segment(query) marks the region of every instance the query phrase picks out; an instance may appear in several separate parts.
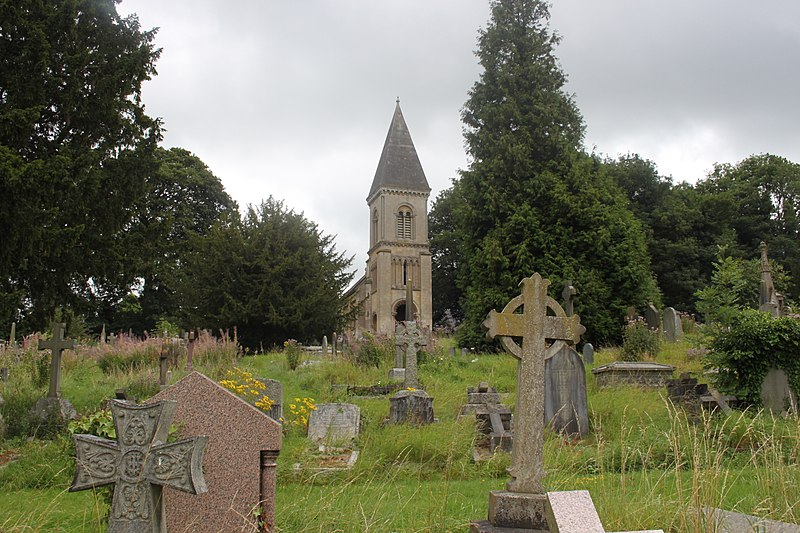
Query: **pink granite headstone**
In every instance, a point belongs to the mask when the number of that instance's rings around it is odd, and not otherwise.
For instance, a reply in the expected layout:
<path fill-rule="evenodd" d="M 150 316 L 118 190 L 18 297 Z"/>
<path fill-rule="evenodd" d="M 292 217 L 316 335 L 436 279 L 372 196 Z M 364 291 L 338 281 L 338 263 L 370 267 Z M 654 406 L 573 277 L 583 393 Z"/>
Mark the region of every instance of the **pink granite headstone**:
<path fill-rule="evenodd" d="M 179 401 L 173 422 L 187 435 L 209 435 L 203 467 L 208 492 L 200 495 L 188 495 L 169 489 L 164 490 L 164 505 L 166 510 L 168 531 L 175 533 L 183 532 L 258 531 L 254 510 L 260 508 L 266 527 L 261 531 L 271 531 L 275 513 L 275 463 L 281 444 L 281 425 L 256 408 L 241 399 L 199 372 L 193 372 L 153 397 L 146 403 L 167 399 Z"/>

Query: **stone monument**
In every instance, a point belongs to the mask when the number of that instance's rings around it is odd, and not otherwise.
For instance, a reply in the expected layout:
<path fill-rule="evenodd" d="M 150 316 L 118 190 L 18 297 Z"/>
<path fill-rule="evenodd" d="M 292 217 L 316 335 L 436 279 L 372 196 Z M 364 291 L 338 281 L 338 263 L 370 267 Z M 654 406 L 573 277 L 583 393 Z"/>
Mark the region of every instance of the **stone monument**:
<path fill-rule="evenodd" d="M 54 323 L 52 327 L 52 338 L 48 340 L 39 340 L 38 350 L 51 350 L 50 375 L 49 389 L 47 396 L 38 400 L 32 411 L 40 418 L 47 419 L 55 417 L 61 421 L 67 420 L 77 417 L 77 412 L 68 400 L 61 398 L 61 357 L 64 350 L 74 350 L 76 346 L 75 340 L 64 337 L 66 323 Z"/>
<path fill-rule="evenodd" d="M 778 300 L 778 296 L 775 290 L 771 274 L 771 268 L 767 254 L 767 244 L 761 241 L 760 246 L 761 276 L 759 295 L 759 310 L 765 312 L 769 313 L 776 317 L 780 316 Z"/>
<path fill-rule="evenodd" d="M 499 528 L 517 528 L 523 530 L 547 530 L 545 511 L 546 498 L 542 481 L 545 474 L 543 463 L 544 404 L 544 367 L 548 341 L 562 340 L 575 344 L 585 330 L 576 314 L 568 318 L 560 305 L 546 293 L 550 282 L 535 273 L 521 281 L 522 293 L 511 300 L 500 313 L 492 310 L 484 323 L 489 338 L 499 337 L 503 347 L 519 360 L 511 467 L 508 469 L 512 479 L 507 484 L 506 491 L 490 491 L 488 521 L 473 522 L 470 529 L 472 533 L 495 531 Z M 522 337 L 522 347 L 514 341 L 514 337 Z M 547 316 L 548 308 L 556 316 Z M 514 312 L 522 308 L 522 313 Z"/>
<path fill-rule="evenodd" d="M 308 438 L 316 444 L 322 451 L 332 448 L 346 448 L 351 446 L 353 442 L 358 436 L 360 429 L 360 407 L 354 404 L 342 403 L 330 403 L 328 404 L 318 404 L 316 409 L 310 413 L 308 425 Z"/>
<path fill-rule="evenodd" d="M 109 531 L 131 533 L 166 532 L 166 518 L 162 498 L 163 487 L 170 487 L 191 494 L 199 494 L 207 491 L 201 465 L 208 437 L 196 436 L 166 444 L 169 427 L 177 406 L 176 401 L 162 401 L 149 405 L 135 405 L 111 399 L 111 406 L 117 437 L 117 442 L 86 434 L 74 435 L 77 469 L 69 492 L 115 484 L 109 519 Z"/>
<path fill-rule="evenodd" d="M 664 310 L 663 321 L 664 337 L 667 342 L 675 342 L 680 341 L 683 337 L 683 330 L 680 315 L 673 307 L 666 307 Z"/>

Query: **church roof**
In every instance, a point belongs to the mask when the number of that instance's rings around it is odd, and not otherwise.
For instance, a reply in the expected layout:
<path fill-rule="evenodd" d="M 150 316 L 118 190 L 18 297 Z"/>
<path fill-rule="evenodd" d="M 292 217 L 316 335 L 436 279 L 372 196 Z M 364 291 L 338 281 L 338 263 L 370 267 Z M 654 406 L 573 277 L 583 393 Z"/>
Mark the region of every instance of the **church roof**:
<path fill-rule="evenodd" d="M 368 200 L 382 188 L 391 188 L 411 191 L 430 192 L 430 188 L 425 176 L 404 118 L 398 100 L 368 197 Z"/>

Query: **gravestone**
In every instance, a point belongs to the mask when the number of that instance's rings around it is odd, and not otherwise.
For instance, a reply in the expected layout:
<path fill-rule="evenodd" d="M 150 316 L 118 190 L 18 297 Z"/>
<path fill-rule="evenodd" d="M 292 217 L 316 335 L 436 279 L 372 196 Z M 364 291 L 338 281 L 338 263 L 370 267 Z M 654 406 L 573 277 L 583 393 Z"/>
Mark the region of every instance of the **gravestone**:
<path fill-rule="evenodd" d="M 607 533 L 603 527 L 588 491 L 582 490 L 547 492 L 547 521 L 550 533 Z M 660 529 L 626 533 L 664 533 Z"/>
<path fill-rule="evenodd" d="M 404 354 L 403 346 L 396 340 L 404 333 L 405 327 L 403 323 L 398 322 L 395 329 L 395 360 L 394 367 L 389 370 L 388 376 L 390 381 L 397 381 L 401 382 L 405 381 L 406 370 L 404 360 Z"/>
<path fill-rule="evenodd" d="M 308 425 L 308 438 L 323 450 L 330 448 L 349 447 L 358 436 L 360 429 L 360 407 L 354 404 L 342 403 L 331 403 L 327 404 L 318 404 L 316 409 L 310 415 Z"/>
<path fill-rule="evenodd" d="M 487 441 L 485 444 L 488 452 L 491 456 L 497 449 L 507 452 L 511 452 L 513 448 L 513 436 L 511 429 L 512 414 L 509 408 L 500 404 L 481 406 L 475 413 L 477 428 Z M 473 456 L 476 459 L 481 457 L 480 451 L 474 451 Z M 478 442 L 476 448 L 481 445 Z"/>
<path fill-rule="evenodd" d="M 626 318 L 626 323 L 632 321 L 636 319 L 638 315 L 636 308 L 632 306 L 630 306 L 627 308 L 625 320 Z"/>
<path fill-rule="evenodd" d="M 208 441 L 207 436 L 194 436 L 166 444 L 168 431 L 177 406 L 176 401 L 161 401 L 148 405 L 134 405 L 112 399 L 111 406 L 117 438 L 117 442 L 91 435 L 73 435 L 76 457 L 76 470 L 70 492 L 114 484 L 113 498 L 109 515 L 109 531 L 131 533 L 166 532 L 167 528 L 162 493 L 167 488 L 176 489 L 188 494 L 201 494 L 207 490 L 202 468 L 203 454 Z"/>
<path fill-rule="evenodd" d="M 574 298 L 578 293 L 577 289 L 573 286 L 571 281 L 566 281 L 564 287 L 562 291 L 563 307 L 566 316 L 572 316 L 574 313 Z"/>
<path fill-rule="evenodd" d="M 582 352 L 583 359 L 586 364 L 593 365 L 594 361 L 594 351 L 595 353 L 594 347 L 591 343 L 587 343 L 583 345 Z"/>
<path fill-rule="evenodd" d="M 388 423 L 393 424 L 407 424 L 426 425 L 434 422 L 433 399 L 425 391 L 419 390 L 401 390 L 390 398 L 390 409 Z"/>
<path fill-rule="evenodd" d="M 797 399 L 795 393 L 791 389 L 787 374 L 781 369 L 771 368 L 767 373 L 762 382 L 761 391 L 761 397 L 764 408 L 777 415 L 787 412 L 798 413 Z"/>
<path fill-rule="evenodd" d="M 659 311 L 652 303 L 648 303 L 645 312 L 645 320 L 648 328 L 655 331 L 659 331 L 661 328 L 661 320 Z"/>
<path fill-rule="evenodd" d="M 276 460 L 281 444 L 282 426 L 262 412 L 199 372 L 193 372 L 156 395 L 147 402 L 169 399 L 179 400 L 175 415 L 175 424 L 182 428 L 183 433 L 208 435 L 208 444 L 203 464 L 208 492 L 194 497 L 169 489 L 165 489 L 164 500 L 169 530 L 175 532 L 191 531 L 197 533 L 227 531 L 256 531 L 256 518 L 253 511 L 260 507 L 263 511 L 263 519 L 270 529 L 274 523 L 275 503 Z"/>
<path fill-rule="evenodd" d="M 470 527 L 472 533 L 494 531 L 498 528 L 512 528 L 536 530 L 547 530 L 544 505 L 546 499 L 542 482 L 545 473 L 543 465 L 544 402 L 545 360 L 548 340 L 561 340 L 577 343 L 585 330 L 576 314 L 568 317 L 558 303 L 547 295 L 548 281 L 536 273 L 521 281 L 522 293 L 510 301 L 500 314 L 492 310 L 484 323 L 489 338 L 499 337 L 503 347 L 519 360 L 511 466 L 508 470 L 512 478 L 506 485 L 506 491 L 490 491 L 488 521 L 473 522 Z M 515 342 L 514 337 L 522 339 L 522 347 Z M 548 316 L 548 308 L 555 316 Z M 516 313 L 522 307 L 522 314 Z"/>
<path fill-rule="evenodd" d="M 159 386 L 161 390 L 167 386 L 168 375 L 167 377 L 168 370 L 169 356 L 167 345 L 165 340 L 160 351 L 159 364 Z"/>
<path fill-rule="evenodd" d="M 402 324 L 398 324 L 395 339 L 396 346 L 400 348 L 405 354 L 405 370 L 403 383 L 405 387 L 411 388 L 415 388 L 419 387 L 417 362 L 417 353 L 420 348 L 427 345 L 427 338 L 420 330 L 415 321 L 407 321 Z"/>
<path fill-rule="evenodd" d="M 716 533 L 800 533 L 800 525 L 785 522 L 781 522 L 716 508 L 705 507 L 701 510 L 707 521 L 707 525 L 708 531 L 712 531 Z"/>
<path fill-rule="evenodd" d="M 322 344 L 321 346 L 323 355 L 327 355 L 328 353 L 328 341 L 327 336 L 324 335 L 322 340 Z"/>
<path fill-rule="evenodd" d="M 280 423 L 283 416 L 282 408 L 283 402 L 283 389 L 281 381 L 272 379 L 264 378 L 259 380 L 265 385 L 265 388 L 263 394 L 273 401 L 272 407 L 265 413 L 275 421 Z"/>
<path fill-rule="evenodd" d="M 666 307 L 664 310 L 663 327 L 664 333 L 664 337 L 667 342 L 675 342 L 680 341 L 683 337 L 683 332 L 680 314 L 673 307 Z"/>
<path fill-rule="evenodd" d="M 475 413 L 479 408 L 487 406 L 500 406 L 500 398 L 498 392 L 494 387 L 490 387 L 487 382 L 480 382 L 478 387 L 467 387 L 467 403 L 460 408 L 459 416 L 471 415 Z"/>
<path fill-rule="evenodd" d="M 774 286 L 771 274 L 771 267 L 768 260 L 766 243 L 761 242 L 760 247 L 761 275 L 759 297 L 759 310 L 765 312 L 769 313 L 776 317 L 780 316 L 778 296 Z"/>
<path fill-rule="evenodd" d="M 102 344 L 106 344 L 107 340 L 106 328 L 104 323 L 103 322 L 102 328 L 99 339 L 101 345 Z"/>
<path fill-rule="evenodd" d="M 545 362 L 545 395 L 544 404 L 545 414 L 544 418 L 545 424 L 549 424 L 556 433 L 571 437 L 584 437 L 588 432 L 589 426 L 585 368 L 581 356 L 571 347 L 562 342 L 556 342 L 548 350 Z"/>
<path fill-rule="evenodd" d="M 40 340 L 38 344 L 38 350 L 51 350 L 50 374 L 49 390 L 47 396 L 38 400 L 33 409 L 34 415 L 42 419 L 50 419 L 54 418 L 58 421 L 64 421 L 77 417 L 77 412 L 68 400 L 61 398 L 61 362 L 62 352 L 67 349 L 74 350 L 76 346 L 74 339 L 64 339 L 66 324 L 62 323 L 53 323 L 52 330 L 52 336 L 50 340 Z"/>

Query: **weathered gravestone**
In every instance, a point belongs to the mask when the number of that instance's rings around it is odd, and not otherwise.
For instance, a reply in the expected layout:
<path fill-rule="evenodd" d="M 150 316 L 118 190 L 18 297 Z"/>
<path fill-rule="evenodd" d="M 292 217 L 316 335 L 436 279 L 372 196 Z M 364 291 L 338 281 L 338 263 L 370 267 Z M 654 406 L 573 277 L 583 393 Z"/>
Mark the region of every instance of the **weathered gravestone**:
<path fill-rule="evenodd" d="M 419 388 L 417 360 L 417 354 L 420 348 L 427 345 L 427 337 L 420 330 L 416 322 L 412 321 L 408 321 L 399 325 L 396 332 L 395 343 L 405 353 L 405 359 L 404 386 L 410 388 Z"/>
<path fill-rule="evenodd" d="M 623 385 L 632 385 L 651 388 L 660 388 L 665 386 L 668 380 L 672 379 L 675 367 L 671 365 L 651 362 L 623 361 L 617 361 L 592 369 L 599 387 Z"/>
<path fill-rule="evenodd" d="M 645 320 L 648 328 L 654 331 L 659 331 L 661 328 L 661 315 L 659 311 L 652 303 L 648 303 L 646 307 L 645 314 Z"/>
<path fill-rule="evenodd" d="M 33 409 L 34 414 L 42 419 L 50 419 L 54 417 L 61 421 L 67 420 L 77 417 L 77 412 L 68 400 L 61 398 L 61 358 L 64 350 L 74 350 L 76 346 L 74 339 L 64 339 L 66 324 L 62 323 L 54 323 L 52 327 L 52 338 L 46 341 L 40 340 L 38 346 L 39 350 L 51 350 L 50 375 L 49 389 L 47 396 L 38 400 Z"/>
<path fill-rule="evenodd" d="M 519 359 L 512 456 L 509 472 L 512 478 L 507 484 L 507 491 L 490 491 L 488 521 L 473 522 L 470 528 L 471 532 L 495 531 L 499 528 L 512 528 L 547 531 L 545 512 L 545 496 L 542 481 L 545 474 L 543 463 L 544 403 L 544 366 L 548 340 L 564 340 L 575 344 L 585 330 L 577 315 L 567 317 L 558 303 L 547 295 L 548 281 L 535 273 L 521 282 L 522 294 L 512 299 L 501 312 L 491 311 L 484 324 L 489 338 L 499 337 L 504 348 Z M 522 337 L 522 347 L 513 340 Z M 548 308 L 556 316 L 547 316 Z M 522 307 L 522 314 L 516 313 Z"/>
<path fill-rule="evenodd" d="M 496 389 L 492 387 L 486 382 L 480 382 L 478 387 L 467 387 L 467 403 L 460 408 L 459 416 L 472 415 L 479 409 L 486 406 L 495 406 L 500 405 L 500 397 Z"/>
<path fill-rule="evenodd" d="M 544 401 L 545 415 L 545 423 L 550 424 L 555 432 L 572 437 L 584 437 L 589 431 L 588 404 L 585 369 L 582 357 L 572 347 L 561 341 L 558 341 L 548 348 L 545 363 L 545 397 Z"/>
<path fill-rule="evenodd" d="M 202 468 L 203 453 L 208 439 L 204 436 L 195 436 L 166 444 L 169 428 L 178 403 L 174 401 L 161 401 L 148 405 L 134 405 L 112 399 L 111 406 L 117 438 L 117 442 L 90 435 L 73 435 L 76 453 L 76 471 L 70 492 L 115 484 L 109 519 L 109 532 L 126 533 L 167 532 L 167 523 L 161 492 L 165 488 L 177 489 L 189 494 L 199 494 L 207 491 Z M 177 527 L 169 527 L 173 531 L 183 531 Z"/>
<path fill-rule="evenodd" d="M 666 307 L 664 310 L 663 327 L 665 340 L 669 342 L 677 342 L 683 338 L 683 330 L 680 315 L 673 307 Z"/>
<path fill-rule="evenodd" d="M 433 399 L 425 391 L 419 390 L 401 390 L 390 398 L 390 409 L 388 422 L 391 424 L 402 424 L 407 423 L 421 425 L 429 424 L 434 422 Z"/>
<path fill-rule="evenodd" d="M 328 352 L 328 341 L 327 336 L 323 335 L 321 349 L 322 347 L 322 354 L 327 356 Z"/>
<path fill-rule="evenodd" d="M 262 510 L 261 518 L 270 532 L 274 523 L 275 503 L 276 459 L 280 449 L 282 429 L 279 423 L 200 373 L 193 372 L 171 386 L 155 395 L 149 402 L 175 398 L 180 401 L 175 414 L 175 422 L 186 433 L 208 435 L 208 445 L 203 465 L 208 492 L 194 497 L 169 489 L 165 490 L 164 499 L 169 530 L 175 532 L 191 531 L 195 533 L 229 531 L 256 531 L 256 510 Z"/>
<path fill-rule="evenodd" d="M 265 378 L 260 380 L 265 386 L 263 394 L 273 401 L 272 407 L 266 413 L 269 417 L 278 422 L 281 422 L 283 415 L 282 409 L 283 401 L 283 389 L 281 381 Z"/>
<path fill-rule="evenodd" d="M 582 352 L 583 359 L 586 364 L 593 365 L 594 361 L 594 354 L 595 352 L 594 347 L 591 343 L 587 343 L 583 345 Z"/>
<path fill-rule="evenodd" d="M 569 491 L 547 492 L 547 520 L 550 533 L 607 533 L 603 527 L 588 491 L 583 490 Z M 664 533 L 660 529 L 626 533 Z"/>
<path fill-rule="evenodd" d="M 345 448 L 350 447 L 359 434 L 360 428 L 360 407 L 354 404 L 342 403 L 318 404 L 310 416 L 308 424 L 308 438 L 312 441 L 322 450 L 333 448 Z"/>
<path fill-rule="evenodd" d="M 761 241 L 760 245 L 761 273 L 759 301 L 759 310 L 765 312 L 769 313 L 776 317 L 780 316 L 778 294 L 775 289 L 771 274 L 771 268 L 767 253 L 767 244 Z"/>
<path fill-rule="evenodd" d="M 798 408 L 797 397 L 792 389 L 791 389 L 787 374 L 781 369 L 775 368 L 771 368 L 767 373 L 762 383 L 761 390 L 761 397 L 764 408 L 777 415 L 787 412 L 798 413 Z"/>
<path fill-rule="evenodd" d="M 785 522 L 781 522 L 735 512 L 723 510 L 723 509 L 706 507 L 701 510 L 707 521 L 706 526 L 708 531 L 712 531 L 715 533 L 800 533 L 800 525 Z"/>

